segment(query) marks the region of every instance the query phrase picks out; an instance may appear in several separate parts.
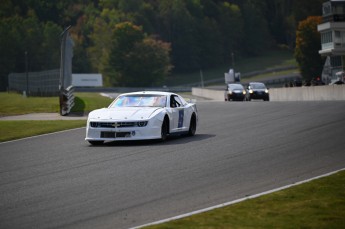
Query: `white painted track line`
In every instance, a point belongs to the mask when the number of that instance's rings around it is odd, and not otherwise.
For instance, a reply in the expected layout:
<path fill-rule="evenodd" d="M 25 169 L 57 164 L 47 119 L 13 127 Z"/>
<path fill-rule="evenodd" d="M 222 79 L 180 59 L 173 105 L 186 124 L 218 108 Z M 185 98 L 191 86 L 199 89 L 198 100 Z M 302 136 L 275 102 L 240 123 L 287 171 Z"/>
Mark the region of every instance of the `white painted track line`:
<path fill-rule="evenodd" d="M 284 186 L 274 189 L 257 194 L 242 198 L 228 202 L 217 205 L 202 209 L 191 212 L 184 214 L 161 220 L 146 224 L 130 228 L 131 229 L 138 229 L 144 227 L 163 223 L 178 219 L 179 219 L 208 211 L 227 206 L 241 202 L 251 199 L 256 198 L 261 196 L 279 191 L 302 184 L 321 178 L 329 176 L 339 172 L 345 170 L 345 168 L 339 170 L 328 173 L 315 177 L 305 180 L 301 181 L 288 185 Z"/>

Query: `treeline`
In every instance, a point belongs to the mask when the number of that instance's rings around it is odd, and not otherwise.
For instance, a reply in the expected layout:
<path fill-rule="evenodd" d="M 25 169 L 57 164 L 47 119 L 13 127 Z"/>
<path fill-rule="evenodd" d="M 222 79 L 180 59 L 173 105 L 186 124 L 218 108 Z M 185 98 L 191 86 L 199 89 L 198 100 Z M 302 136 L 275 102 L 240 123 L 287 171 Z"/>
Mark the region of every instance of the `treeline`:
<path fill-rule="evenodd" d="M 0 7 L 0 73 L 2 88 L 5 87 L 7 75 L 12 72 L 38 71 L 59 68 L 60 54 L 60 34 L 67 26 L 72 25 L 70 32 L 75 42 L 73 64 L 73 72 L 80 73 L 101 72 L 108 86 L 155 86 L 161 84 L 170 72 L 187 72 L 215 67 L 227 63 L 231 63 L 233 55 L 237 58 L 262 55 L 269 49 L 279 46 L 293 49 L 295 44 L 295 34 L 297 23 L 311 15 L 321 15 L 322 0 L 95 0 L 91 1 L 83 0 L 61 0 L 57 1 L 43 0 L 2 0 Z M 143 78 L 135 78 L 139 73 L 143 73 Z"/>

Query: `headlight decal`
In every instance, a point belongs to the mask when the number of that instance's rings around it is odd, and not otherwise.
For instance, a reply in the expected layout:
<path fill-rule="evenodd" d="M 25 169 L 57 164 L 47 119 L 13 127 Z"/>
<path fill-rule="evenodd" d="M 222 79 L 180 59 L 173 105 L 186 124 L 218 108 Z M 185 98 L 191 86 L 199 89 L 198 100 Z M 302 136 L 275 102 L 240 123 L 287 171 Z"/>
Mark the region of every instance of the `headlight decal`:
<path fill-rule="evenodd" d="M 147 126 L 148 122 L 149 121 L 145 121 L 129 122 L 98 122 L 92 121 L 88 124 L 93 128 L 118 128 L 139 127 L 143 127 Z"/>
<path fill-rule="evenodd" d="M 137 122 L 137 126 L 139 127 L 143 127 L 147 126 L 148 122 L 149 121 L 139 121 L 141 122 Z"/>

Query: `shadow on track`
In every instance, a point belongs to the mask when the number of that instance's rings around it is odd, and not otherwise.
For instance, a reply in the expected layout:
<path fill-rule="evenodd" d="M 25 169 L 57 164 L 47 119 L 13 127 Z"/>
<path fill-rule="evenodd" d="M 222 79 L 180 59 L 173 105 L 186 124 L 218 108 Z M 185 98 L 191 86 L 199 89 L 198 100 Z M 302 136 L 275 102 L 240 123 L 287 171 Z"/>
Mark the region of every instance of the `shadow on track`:
<path fill-rule="evenodd" d="M 134 146 L 145 146 L 149 145 L 151 146 L 158 145 L 156 146 L 170 145 L 187 144 L 185 143 L 196 142 L 201 141 L 206 139 L 215 137 L 217 135 L 203 134 L 196 134 L 195 136 L 177 135 L 169 136 L 166 141 L 162 142 L 159 140 L 146 140 L 126 141 L 112 141 L 106 142 L 102 145 L 95 146 L 91 145 L 89 146 L 92 147 L 100 147 L 127 146 L 129 147 Z"/>

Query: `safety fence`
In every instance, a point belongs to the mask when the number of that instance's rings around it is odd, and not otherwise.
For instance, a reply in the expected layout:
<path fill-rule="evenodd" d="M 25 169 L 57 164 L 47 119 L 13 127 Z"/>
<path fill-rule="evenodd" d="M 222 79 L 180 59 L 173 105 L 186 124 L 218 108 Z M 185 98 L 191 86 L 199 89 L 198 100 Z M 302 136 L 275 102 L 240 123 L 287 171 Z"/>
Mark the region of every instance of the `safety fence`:
<path fill-rule="evenodd" d="M 74 43 L 68 31 L 70 29 L 70 25 L 69 27 L 65 29 L 61 35 L 61 52 L 60 69 L 51 70 L 47 71 L 36 72 L 14 73 L 9 74 L 8 79 L 9 85 L 8 90 L 12 91 L 16 91 L 22 93 L 26 96 L 59 96 L 60 110 L 60 115 L 68 115 L 74 105 L 74 94 L 73 96 L 74 88 L 72 85 L 72 67 L 73 49 Z"/>
<path fill-rule="evenodd" d="M 57 96 L 59 93 L 59 85 L 60 69 L 53 69 L 55 70 L 50 70 L 38 72 L 18 73 L 10 73 L 8 77 L 8 86 L 10 91 L 15 91 L 26 95 L 35 96 Z"/>

